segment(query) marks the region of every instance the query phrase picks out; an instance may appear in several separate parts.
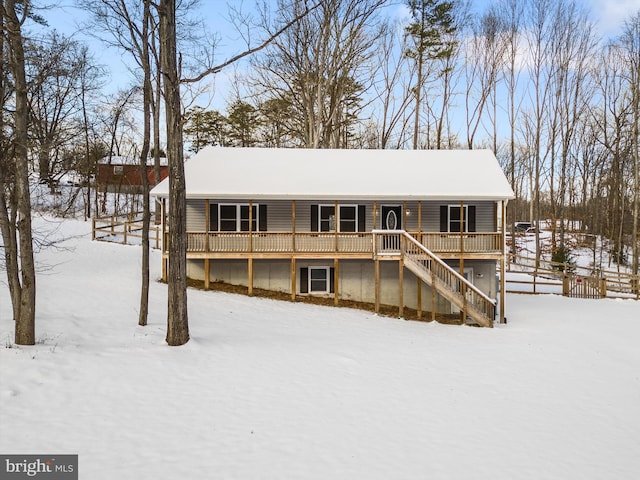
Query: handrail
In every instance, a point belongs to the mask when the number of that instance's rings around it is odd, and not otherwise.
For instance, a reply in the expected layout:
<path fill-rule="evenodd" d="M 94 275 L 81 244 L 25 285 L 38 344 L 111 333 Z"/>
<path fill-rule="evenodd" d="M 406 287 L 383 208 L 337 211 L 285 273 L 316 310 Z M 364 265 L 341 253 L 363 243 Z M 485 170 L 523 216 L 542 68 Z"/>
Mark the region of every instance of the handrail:
<path fill-rule="evenodd" d="M 425 253 L 430 259 L 438 264 L 460 281 L 482 298 L 493 305 L 495 308 L 496 304 L 496 300 L 490 298 L 475 286 L 442 260 L 436 255 L 415 239 L 404 230 L 374 230 L 371 232 L 375 235 L 402 235 Z"/>

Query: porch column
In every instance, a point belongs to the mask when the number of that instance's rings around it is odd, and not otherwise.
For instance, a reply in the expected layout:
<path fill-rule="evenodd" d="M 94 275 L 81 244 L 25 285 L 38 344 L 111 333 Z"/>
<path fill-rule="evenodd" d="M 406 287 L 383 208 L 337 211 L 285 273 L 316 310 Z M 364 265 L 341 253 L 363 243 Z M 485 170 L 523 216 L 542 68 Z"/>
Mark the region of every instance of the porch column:
<path fill-rule="evenodd" d="M 339 260 L 336 256 L 336 258 L 334 258 L 334 305 L 337 306 L 339 305 Z"/>
<path fill-rule="evenodd" d="M 209 232 L 211 231 L 210 218 L 210 203 L 209 199 L 205 199 L 205 229 L 206 233 L 205 238 L 205 249 L 206 257 L 204 261 L 204 288 L 209 290 L 210 284 L 210 260 L 208 254 L 210 250 L 210 243 Z"/>
<path fill-rule="evenodd" d="M 295 257 L 291 257 L 291 271 L 290 275 L 291 279 L 291 301 L 295 301 L 296 299 L 296 261 Z"/>
<path fill-rule="evenodd" d="M 417 283 L 417 313 L 418 319 L 422 319 L 422 280 L 418 277 L 416 277 Z M 422 232 L 422 203 L 421 199 L 418 203 L 417 223 L 418 233 L 418 241 L 423 245 Z"/>
<path fill-rule="evenodd" d="M 380 310 L 380 260 L 376 257 L 374 260 L 374 264 L 375 298 L 375 313 L 378 314 Z"/>
<path fill-rule="evenodd" d="M 291 206 L 292 210 L 292 216 L 291 220 L 292 224 L 292 235 L 291 246 L 292 252 L 296 252 L 296 238 L 295 240 L 296 234 L 296 201 L 292 200 Z"/>
<path fill-rule="evenodd" d="M 399 317 L 403 317 L 404 309 L 404 289 L 403 285 L 404 269 L 404 264 L 403 257 L 401 257 L 398 263 L 399 263 L 399 296 L 398 300 L 399 306 Z"/>
<path fill-rule="evenodd" d="M 253 267 L 254 267 L 253 263 L 253 258 L 251 257 L 249 258 L 248 259 L 248 294 L 249 296 L 253 296 L 253 284 L 254 276 Z"/>
<path fill-rule="evenodd" d="M 162 265 L 162 280 L 167 283 L 168 257 L 168 237 L 166 234 L 166 199 L 162 198 L 161 211 L 162 222 L 161 226 L 162 234 L 162 250 L 163 254 Z"/>
<path fill-rule="evenodd" d="M 463 235 L 465 230 L 465 225 L 468 221 L 468 218 L 466 218 L 464 210 L 464 203 L 462 200 L 460 203 L 460 275 L 464 277 L 464 239 Z M 461 282 L 461 293 L 463 297 L 463 307 L 461 311 L 461 320 L 463 324 L 466 323 L 467 314 L 466 310 L 466 284 Z"/>
<path fill-rule="evenodd" d="M 502 325 L 506 321 L 505 312 L 506 280 L 505 258 L 506 250 L 506 238 L 505 234 L 506 226 L 506 205 L 505 201 L 501 201 L 502 217 L 501 227 L 502 241 L 502 247 L 500 265 L 500 317 L 499 321 Z"/>

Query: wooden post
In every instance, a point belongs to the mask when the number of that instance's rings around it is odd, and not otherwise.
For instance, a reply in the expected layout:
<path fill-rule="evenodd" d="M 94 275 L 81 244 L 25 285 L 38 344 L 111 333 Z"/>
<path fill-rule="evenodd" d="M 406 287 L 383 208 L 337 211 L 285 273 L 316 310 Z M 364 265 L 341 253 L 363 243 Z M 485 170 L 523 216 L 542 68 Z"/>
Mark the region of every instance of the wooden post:
<path fill-rule="evenodd" d="M 418 319 L 422 319 L 422 284 L 421 280 L 418 276 L 417 279 L 417 315 Z"/>
<path fill-rule="evenodd" d="M 252 209 L 253 203 L 250 199 L 249 204 L 249 252 L 253 252 L 252 246 L 253 246 L 252 242 L 253 238 L 253 214 Z"/>
<path fill-rule="evenodd" d="M 291 272 L 290 276 L 291 278 L 291 301 L 295 301 L 296 299 L 296 261 L 295 257 L 291 257 Z"/>
<path fill-rule="evenodd" d="M 373 217 L 373 229 L 374 229 L 378 228 L 377 221 L 377 213 L 378 215 L 377 208 L 377 203 L 374 199 L 373 204 L 373 213 L 372 211 Z"/>
<path fill-rule="evenodd" d="M 336 256 L 334 259 L 334 305 L 337 306 L 339 305 L 339 260 Z"/>
<path fill-rule="evenodd" d="M 380 260 L 376 257 L 374 261 L 374 270 L 375 292 L 375 313 L 379 313 L 380 309 Z"/>
<path fill-rule="evenodd" d="M 432 321 L 436 321 L 436 295 L 435 284 L 436 280 L 435 275 L 435 271 L 432 267 L 431 272 L 431 317 Z"/>
<path fill-rule="evenodd" d="M 334 229 L 334 250 L 337 254 L 338 250 L 338 241 L 339 219 L 339 209 L 338 200 L 334 201 L 334 224 L 335 222 Z"/>
<path fill-rule="evenodd" d="M 166 232 L 166 220 L 165 222 L 166 214 L 166 199 L 163 199 L 161 205 L 161 212 L 162 220 L 161 218 L 162 240 L 162 249 L 163 253 L 162 258 L 162 280 L 166 283 L 168 279 L 167 277 L 168 267 L 168 253 L 166 254 L 164 253 L 168 251 L 168 244 Z"/>
<path fill-rule="evenodd" d="M 254 271 L 253 258 L 251 257 L 249 258 L 248 259 L 248 294 L 249 296 L 253 296 L 253 291 Z"/>
<path fill-rule="evenodd" d="M 403 201 L 402 206 L 402 225 L 404 230 L 406 231 L 408 230 L 407 225 L 407 220 L 406 222 L 407 216 L 407 210 L 406 201 Z"/>
<path fill-rule="evenodd" d="M 506 205 L 504 201 L 501 202 L 502 216 L 502 223 L 501 227 L 502 235 L 501 249 L 500 272 L 500 324 L 504 324 L 506 321 L 505 311 L 506 299 L 506 271 L 505 266 L 506 244 Z M 516 240 L 513 238 L 512 242 Z"/>
<path fill-rule="evenodd" d="M 209 258 L 205 258 L 204 263 L 204 287 L 207 291 L 210 287 L 210 260 Z"/>
<path fill-rule="evenodd" d="M 96 217 L 92 218 L 92 240 L 95 240 L 96 238 Z"/>
<path fill-rule="evenodd" d="M 293 252 L 295 253 L 296 249 L 296 217 L 296 201 L 292 199 L 292 242 L 291 247 Z"/>
<path fill-rule="evenodd" d="M 403 257 L 401 257 L 398 262 L 399 266 L 399 296 L 398 300 L 399 306 L 399 317 L 403 317 L 404 309 L 404 293 L 403 282 L 404 266 Z"/>
<path fill-rule="evenodd" d="M 465 225 L 468 220 L 465 215 L 464 208 L 464 203 L 462 200 L 460 203 L 460 271 L 460 275 L 464 278 L 464 237 Z M 463 324 L 466 323 L 466 302 L 467 304 L 466 295 L 466 285 L 463 281 L 461 284 L 461 293 L 463 297 L 463 307 L 461 311 L 461 320 Z"/>

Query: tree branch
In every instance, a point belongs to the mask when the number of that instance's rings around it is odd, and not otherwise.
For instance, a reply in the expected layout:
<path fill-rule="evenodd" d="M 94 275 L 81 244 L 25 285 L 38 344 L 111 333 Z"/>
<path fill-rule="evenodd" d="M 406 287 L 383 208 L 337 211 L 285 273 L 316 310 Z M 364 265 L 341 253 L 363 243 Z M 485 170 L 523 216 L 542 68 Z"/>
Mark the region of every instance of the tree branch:
<path fill-rule="evenodd" d="M 183 78 L 179 81 L 182 83 L 192 83 L 197 82 L 209 75 L 216 74 L 223 70 L 225 68 L 243 58 L 264 49 L 278 37 L 314 10 L 320 6 L 320 3 L 316 3 L 311 8 L 307 7 L 304 12 L 294 18 L 280 29 L 271 35 L 259 45 L 234 56 L 220 64 L 206 70 L 195 77 L 187 78 Z"/>

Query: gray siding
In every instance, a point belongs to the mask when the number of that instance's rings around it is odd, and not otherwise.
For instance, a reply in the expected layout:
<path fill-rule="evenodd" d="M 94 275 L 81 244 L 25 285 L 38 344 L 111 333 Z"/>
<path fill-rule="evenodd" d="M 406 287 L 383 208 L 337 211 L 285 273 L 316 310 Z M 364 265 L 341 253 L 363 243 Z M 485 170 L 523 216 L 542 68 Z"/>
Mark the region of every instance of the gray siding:
<path fill-rule="evenodd" d="M 422 218 L 420 223 L 418 217 L 419 206 L 417 201 L 409 201 L 405 204 L 401 201 L 378 201 L 376 205 L 377 211 L 374 224 L 374 201 L 358 202 L 351 201 L 337 202 L 341 205 L 365 205 L 366 213 L 366 231 L 370 231 L 375 228 L 381 228 L 382 221 L 380 212 L 383 205 L 395 205 L 407 208 L 401 220 L 403 229 L 410 231 L 417 231 L 420 225 L 422 232 L 438 232 L 440 228 L 440 205 L 460 205 L 455 201 L 446 201 L 422 202 Z M 270 200 L 262 203 L 267 205 L 267 223 L 269 231 L 280 232 L 292 231 L 292 202 L 287 200 Z M 482 202 L 469 202 L 468 205 L 476 205 L 476 232 L 496 232 L 496 203 L 489 201 Z M 187 203 L 187 231 L 205 231 L 207 219 L 206 204 L 205 200 L 197 200 L 189 199 Z M 333 205 L 334 202 L 300 200 L 296 202 L 296 231 L 303 232 L 311 231 L 311 206 L 319 204 Z M 248 204 L 246 200 L 232 200 L 219 201 L 211 200 L 210 203 L 237 203 Z"/>

